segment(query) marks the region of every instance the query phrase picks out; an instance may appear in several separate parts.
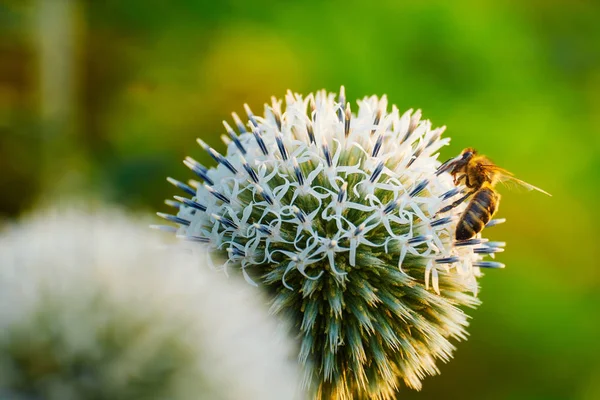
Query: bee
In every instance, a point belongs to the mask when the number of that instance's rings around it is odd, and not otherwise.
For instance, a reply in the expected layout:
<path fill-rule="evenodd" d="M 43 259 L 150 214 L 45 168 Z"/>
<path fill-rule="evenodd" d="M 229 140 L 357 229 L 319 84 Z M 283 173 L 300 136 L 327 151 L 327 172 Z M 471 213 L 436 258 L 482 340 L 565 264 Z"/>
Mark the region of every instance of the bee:
<path fill-rule="evenodd" d="M 446 212 L 457 206 L 471 196 L 469 203 L 462 214 L 456 228 L 455 239 L 460 241 L 472 238 L 481 231 L 497 211 L 500 199 L 500 194 L 496 192 L 495 187 L 497 183 L 513 183 L 530 190 L 536 190 L 549 196 L 550 194 L 539 188 L 514 177 L 512 173 L 497 166 L 484 155 L 480 155 L 472 148 L 465 148 L 458 157 L 449 160 L 440 166 L 436 175 L 446 171 L 451 173 L 454 179 L 454 184 L 458 185 L 462 183 L 470 190 L 462 197 L 448 206 L 441 209 L 439 213 Z"/>

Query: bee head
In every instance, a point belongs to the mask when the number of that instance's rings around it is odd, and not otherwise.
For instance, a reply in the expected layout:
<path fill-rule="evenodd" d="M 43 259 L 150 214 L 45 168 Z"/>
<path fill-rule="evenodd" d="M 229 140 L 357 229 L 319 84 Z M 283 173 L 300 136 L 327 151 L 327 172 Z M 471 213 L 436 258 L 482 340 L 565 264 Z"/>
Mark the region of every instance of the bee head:
<path fill-rule="evenodd" d="M 462 156 L 461 161 L 468 162 L 477 152 L 475 149 L 471 148 L 467 148 L 462 151 L 461 156 Z"/>
<path fill-rule="evenodd" d="M 463 170 L 467 165 L 472 158 L 476 153 L 476 150 L 472 148 L 467 148 L 462 151 L 462 152 L 455 160 L 453 163 L 453 172 L 457 172 Z"/>
<path fill-rule="evenodd" d="M 472 148 L 467 148 L 462 151 L 460 155 L 452 159 L 448 160 L 439 167 L 436 173 L 438 175 L 443 172 L 447 171 L 454 175 L 464 170 L 473 156 L 476 154 L 476 150 Z"/>

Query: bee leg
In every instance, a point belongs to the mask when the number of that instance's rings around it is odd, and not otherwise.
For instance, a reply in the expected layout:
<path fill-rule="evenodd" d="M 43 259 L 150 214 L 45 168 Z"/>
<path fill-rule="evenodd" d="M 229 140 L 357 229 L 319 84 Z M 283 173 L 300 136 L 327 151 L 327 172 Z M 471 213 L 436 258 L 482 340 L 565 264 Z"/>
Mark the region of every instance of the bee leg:
<path fill-rule="evenodd" d="M 465 200 L 476 192 L 476 190 L 474 190 L 469 192 L 459 199 L 455 201 L 449 205 L 445 207 L 444 207 L 437 212 L 436 215 L 447 212 L 459 205 Z"/>
<path fill-rule="evenodd" d="M 454 179 L 454 185 L 457 186 L 460 184 L 460 181 L 467 178 L 465 173 L 464 175 L 456 176 L 455 174 Z"/>

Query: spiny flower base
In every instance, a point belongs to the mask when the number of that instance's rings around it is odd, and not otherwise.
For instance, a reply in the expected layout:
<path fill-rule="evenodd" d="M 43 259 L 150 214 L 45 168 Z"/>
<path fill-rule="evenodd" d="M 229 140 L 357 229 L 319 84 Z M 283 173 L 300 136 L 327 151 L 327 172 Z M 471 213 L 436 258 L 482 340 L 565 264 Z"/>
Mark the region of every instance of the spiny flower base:
<path fill-rule="evenodd" d="M 441 296 L 425 289 L 423 278 L 426 269 L 411 260 L 403 268 L 405 273 L 400 272 L 394 263 L 398 258 L 384 255 L 380 258 L 368 253 L 357 256 L 357 267 L 350 267 L 345 260 L 340 260 L 340 269 L 350 271 L 347 279 L 338 279 L 329 275 L 316 281 L 296 278 L 292 280 L 301 289 L 290 291 L 272 284 L 268 286 L 274 299 L 273 311 L 293 321 L 301 337 L 300 362 L 305 365 L 305 385 L 315 382 L 319 383 L 316 399 L 339 399 L 352 398 L 351 394 L 385 399 L 393 398 L 401 379 L 409 387 L 420 389 L 423 377 L 438 373 L 435 363 L 436 357 L 448 362 L 454 349 L 447 337 L 466 339 L 467 316 L 457 306 L 477 306 L 478 300 L 466 292 L 469 288 L 445 272 L 440 274 L 440 286 Z M 411 280 L 411 276 L 422 278 Z"/>
<path fill-rule="evenodd" d="M 420 112 L 400 114 L 395 106 L 388 114 L 386 98 L 371 97 L 359 102 L 358 114 L 354 116 L 342 90 L 336 102 L 335 95 L 322 92 L 304 98 L 288 92 L 285 113 L 276 99 L 266 109 L 264 118 L 255 116 L 246 105 L 247 124 L 233 113 L 239 136 L 225 121 L 227 154 L 223 156 L 201 140 L 197 141 L 219 165 L 209 169 L 188 157 L 184 162 L 204 183 L 169 181 L 192 197 L 167 202 L 178 209 L 177 215 L 158 214 L 181 227 L 163 227 L 226 257 L 223 269 L 240 269 L 249 283 L 263 286 L 271 296 L 273 312 L 291 321 L 301 339 L 299 361 L 305 368 L 304 384 L 316 392 L 318 398 L 393 398 L 400 381 L 417 390 L 425 376 L 437 373 L 435 359 L 449 360 L 453 349 L 450 339 L 464 339 L 467 317 L 459 307 L 474 307 L 479 303 L 469 292 L 476 293 L 480 267 L 502 267 L 500 263 L 481 261 L 482 256 L 502 251 L 503 243 L 489 243 L 479 237 L 458 243 L 452 237 L 465 203 L 453 204 L 465 188 L 455 187 L 449 173 L 439 171 L 438 150 L 450 140 L 440 138 L 444 128 L 432 129 L 429 121 L 420 121 Z"/>

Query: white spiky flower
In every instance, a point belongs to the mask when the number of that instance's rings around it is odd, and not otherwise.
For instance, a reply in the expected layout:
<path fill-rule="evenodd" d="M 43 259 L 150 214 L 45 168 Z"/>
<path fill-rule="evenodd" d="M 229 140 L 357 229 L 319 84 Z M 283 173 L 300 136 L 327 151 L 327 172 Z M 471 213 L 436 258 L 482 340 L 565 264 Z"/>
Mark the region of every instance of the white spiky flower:
<path fill-rule="evenodd" d="M 264 399 L 292 399 L 297 381 L 287 344 L 276 334 L 277 326 L 269 317 L 260 300 L 249 294 L 247 285 L 237 286 L 205 268 L 198 272 L 198 262 L 178 253 L 157 249 L 156 235 L 149 234 L 138 221 L 130 220 L 115 212 L 103 212 L 93 215 L 77 212 L 59 213 L 39 216 L 0 235 L 0 398 L 17 399 L 33 398 L 56 399 L 217 399 L 221 400 Z"/>
<path fill-rule="evenodd" d="M 441 137 L 445 127 L 433 129 L 430 122 L 421 120 L 421 111 L 400 113 L 394 105 L 389 111 L 386 97 L 370 97 L 358 102 L 358 112 L 353 114 L 342 87 L 338 98 L 323 91 L 306 97 L 287 92 L 284 111 L 278 99 L 265 106 L 265 117 L 256 116 L 245 105 L 248 121 L 245 125 L 235 112 L 233 118 L 238 134 L 225 121 L 227 153 L 223 156 L 199 138 L 198 142 L 219 165 L 209 169 L 189 157 L 183 162 L 203 180 L 203 184 L 185 184 L 169 177 L 169 181 L 192 197 L 166 202 L 178 208 L 177 215 L 159 214 L 180 228 L 161 227 L 189 240 L 198 242 L 225 257 L 224 269 L 240 269 L 247 281 L 264 287 L 272 299 L 272 311 L 287 316 L 298 330 L 301 341 L 299 360 L 305 368 L 304 384 L 316 390 L 317 396 L 392 398 L 400 380 L 418 390 L 425 375 L 437 373 L 435 359 L 449 360 L 453 349 L 450 339 L 464 339 L 467 317 L 459 306 L 475 306 L 478 302 L 468 291 L 476 292 L 480 267 L 502 267 L 498 262 L 482 261 L 482 256 L 502 250 L 502 243 L 488 243 L 479 236 L 465 242 L 454 242 L 453 233 L 465 203 L 455 202 L 463 188 L 454 186 L 451 175 L 439 169 L 438 150 L 450 141 Z"/>

